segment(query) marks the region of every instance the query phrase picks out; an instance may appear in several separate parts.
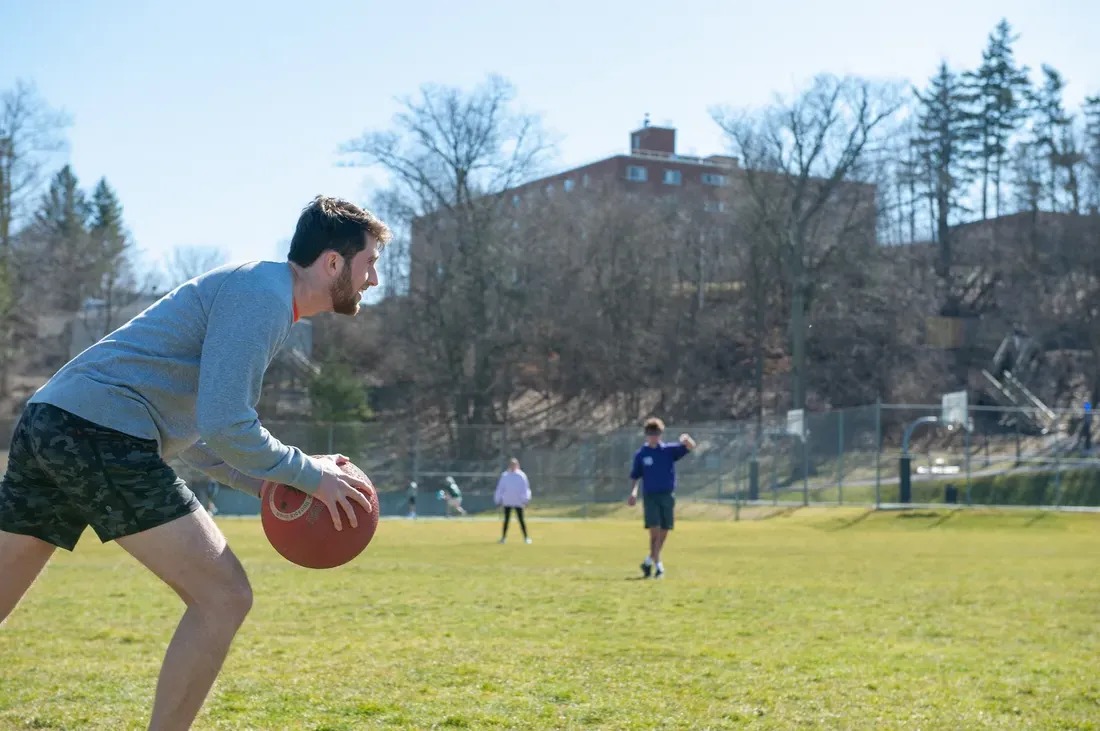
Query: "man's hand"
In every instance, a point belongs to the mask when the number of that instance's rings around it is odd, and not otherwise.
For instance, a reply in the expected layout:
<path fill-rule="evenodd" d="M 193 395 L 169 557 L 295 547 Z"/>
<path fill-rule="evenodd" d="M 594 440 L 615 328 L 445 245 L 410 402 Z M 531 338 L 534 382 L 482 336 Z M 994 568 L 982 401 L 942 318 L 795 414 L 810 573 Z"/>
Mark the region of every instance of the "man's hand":
<path fill-rule="evenodd" d="M 631 493 L 628 498 L 627 502 L 629 506 L 634 506 L 637 501 L 637 492 L 636 487 Z"/>
<path fill-rule="evenodd" d="M 325 464 L 322 479 L 319 486 L 312 496 L 327 506 L 337 531 L 343 530 L 339 508 L 345 513 L 352 528 L 357 528 L 357 519 L 351 501 L 355 501 L 369 513 L 373 511 L 368 495 L 374 492 L 373 485 L 368 481 L 361 481 L 333 467 L 330 472 L 329 464 Z"/>
<path fill-rule="evenodd" d="M 696 442 L 687 434 L 685 433 L 680 435 L 679 439 L 680 443 L 687 447 L 688 450 L 694 450 L 696 446 Z"/>

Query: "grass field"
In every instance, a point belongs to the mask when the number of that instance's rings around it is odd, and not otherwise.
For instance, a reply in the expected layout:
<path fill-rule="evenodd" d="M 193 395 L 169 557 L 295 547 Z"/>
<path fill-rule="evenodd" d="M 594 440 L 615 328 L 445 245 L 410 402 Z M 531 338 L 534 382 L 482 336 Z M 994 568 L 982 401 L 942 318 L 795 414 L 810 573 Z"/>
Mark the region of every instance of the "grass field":
<path fill-rule="evenodd" d="M 808 509 L 753 521 L 683 520 L 668 542 L 665 581 L 637 581 L 645 537 L 637 521 L 532 522 L 533 545 L 495 544 L 497 526 L 486 522 L 386 521 L 366 554 L 344 569 L 312 573 L 285 563 L 266 545 L 257 521 L 231 519 L 220 522 L 251 575 L 257 600 L 196 729 L 538 728 L 679 729 L 730 728 L 1099 728 L 1100 718 L 1100 516 L 1041 513 L 865 513 L 858 510 Z M 73 555 L 59 555 L 0 632 L 0 729 L 144 729 L 159 660 L 180 613 L 179 601 L 114 546 L 101 546 L 89 533 Z"/>

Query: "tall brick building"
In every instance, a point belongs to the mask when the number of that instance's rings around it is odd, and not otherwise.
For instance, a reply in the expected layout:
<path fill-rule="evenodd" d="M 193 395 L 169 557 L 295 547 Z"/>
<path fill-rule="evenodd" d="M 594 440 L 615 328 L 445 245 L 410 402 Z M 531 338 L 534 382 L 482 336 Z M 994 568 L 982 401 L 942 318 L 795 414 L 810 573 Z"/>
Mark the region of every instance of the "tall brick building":
<path fill-rule="evenodd" d="M 500 196 L 514 207 L 538 205 L 550 196 L 576 196 L 605 194 L 609 191 L 621 191 L 631 196 L 666 202 L 671 201 L 683 210 L 687 207 L 695 213 L 738 218 L 738 212 L 752 205 L 748 188 L 749 172 L 741 167 L 736 157 L 716 154 L 704 157 L 681 155 L 676 152 L 676 129 L 669 127 L 651 126 L 648 122 L 629 134 L 629 151 L 561 172 L 539 178 L 501 192 Z M 849 238 L 854 246 L 873 246 L 876 240 L 875 227 L 876 187 L 871 184 L 844 182 L 835 190 L 831 209 L 815 229 L 819 236 L 838 235 Z M 423 274 L 421 266 L 434 258 L 429 249 L 450 243 L 449 225 L 444 218 L 431 214 L 412 221 L 410 260 L 410 278 L 417 282 Z M 778 195 L 789 195 L 791 189 L 781 183 L 776 189 Z M 770 185 L 783 180 L 782 175 L 771 178 Z"/>
<path fill-rule="evenodd" d="M 738 159 L 723 155 L 713 155 L 706 157 L 685 156 L 676 153 L 676 129 L 647 125 L 630 133 L 630 152 L 617 155 L 530 182 L 510 191 L 517 201 L 530 192 L 571 192 L 580 189 L 613 185 L 629 191 L 660 197 L 675 195 L 682 190 L 692 190 L 712 199 L 703 205 L 716 212 L 723 210 L 726 205 L 719 191 L 722 187 L 730 185 L 739 174 Z"/>

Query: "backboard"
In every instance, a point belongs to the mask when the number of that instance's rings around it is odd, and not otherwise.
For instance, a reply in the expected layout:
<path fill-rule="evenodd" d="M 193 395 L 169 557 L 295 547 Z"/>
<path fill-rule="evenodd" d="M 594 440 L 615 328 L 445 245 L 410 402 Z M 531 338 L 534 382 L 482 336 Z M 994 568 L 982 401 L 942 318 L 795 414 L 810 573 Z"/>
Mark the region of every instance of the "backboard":
<path fill-rule="evenodd" d="M 800 409 L 787 411 L 787 433 L 794 436 L 805 437 L 805 431 L 804 410 Z"/>
<path fill-rule="evenodd" d="M 967 390 L 943 394 L 942 401 L 941 422 L 947 426 L 965 426 L 969 424 L 968 395 Z"/>

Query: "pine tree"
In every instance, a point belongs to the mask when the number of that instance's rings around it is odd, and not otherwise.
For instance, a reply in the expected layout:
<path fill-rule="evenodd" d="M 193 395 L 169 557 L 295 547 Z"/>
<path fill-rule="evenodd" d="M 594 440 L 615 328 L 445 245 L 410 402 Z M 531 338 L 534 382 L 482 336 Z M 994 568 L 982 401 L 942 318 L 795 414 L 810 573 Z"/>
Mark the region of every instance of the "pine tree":
<path fill-rule="evenodd" d="M 94 257 L 99 261 L 91 275 L 89 285 L 97 289 L 96 296 L 103 301 L 102 316 L 97 324 L 104 335 L 117 327 L 117 310 L 131 301 L 136 294 L 129 259 L 130 241 L 124 225 L 122 207 L 114 191 L 103 177 L 97 184 L 92 196 L 92 211 L 89 232 Z"/>
<path fill-rule="evenodd" d="M 938 275 L 945 280 L 949 275 L 951 264 L 950 225 L 956 212 L 962 210 L 962 193 L 973 175 L 967 164 L 966 150 L 974 135 L 968 105 L 972 100 L 958 76 L 942 61 L 938 73 L 931 79 L 929 88 L 925 93 L 915 92 L 920 104 L 918 115 L 918 135 L 914 142 L 923 165 L 928 194 L 934 211 L 934 233 L 939 246 Z"/>
<path fill-rule="evenodd" d="M 77 310 L 85 294 L 84 280 L 89 267 L 89 243 L 87 227 L 91 209 L 71 167 L 66 165 L 51 178 L 48 190 L 43 194 L 35 214 L 28 243 L 35 248 L 35 257 L 44 264 L 45 272 L 54 286 L 53 290 L 58 306 L 67 311 Z"/>
<path fill-rule="evenodd" d="M 1084 151 L 1087 162 L 1086 170 L 1089 178 L 1088 197 L 1090 209 L 1095 210 L 1100 209 L 1100 93 L 1095 96 L 1086 98 L 1083 108 L 1083 112 L 1085 120 L 1085 140 Z"/>
<path fill-rule="evenodd" d="M 119 264 L 128 247 L 128 243 L 122 216 L 122 207 L 114 191 L 104 177 L 98 182 L 92 196 L 91 217 L 89 232 L 92 238 L 92 243 L 105 270 Z"/>
<path fill-rule="evenodd" d="M 42 196 L 40 205 L 34 216 L 35 226 L 40 234 L 51 234 L 61 237 L 74 237 L 85 229 L 91 210 L 84 193 L 80 188 L 78 179 L 70 166 L 66 165 L 53 176 L 47 192 Z"/>
<path fill-rule="evenodd" d="M 1045 197 L 1049 203 L 1051 211 L 1061 211 L 1059 189 L 1067 187 L 1062 181 L 1069 176 L 1063 174 L 1070 165 L 1074 150 L 1068 149 L 1066 131 L 1072 126 L 1073 120 L 1064 108 L 1062 95 L 1064 87 L 1064 82 L 1058 70 L 1043 64 L 1043 84 L 1033 93 L 1033 137 L 1032 142 L 1044 157 L 1045 169 L 1042 174 Z"/>
<path fill-rule="evenodd" d="M 1013 159 L 1015 190 L 1015 206 L 1017 210 L 1030 212 L 1035 215 L 1040 210 L 1043 193 L 1042 154 L 1035 142 L 1029 141 L 1020 141 L 1015 146 L 1013 152 Z"/>
<path fill-rule="evenodd" d="M 1003 19 L 989 36 L 980 67 L 975 71 L 965 73 L 965 81 L 974 99 L 974 114 L 975 136 L 974 155 L 980 168 L 981 220 L 988 218 L 990 183 L 992 183 L 995 216 L 1001 215 L 1001 192 L 1004 166 L 1011 138 L 1021 127 L 1027 116 L 1027 102 L 1030 85 L 1027 67 L 1017 67 L 1012 46 L 1019 36 L 1014 34 L 1007 20 Z"/>

